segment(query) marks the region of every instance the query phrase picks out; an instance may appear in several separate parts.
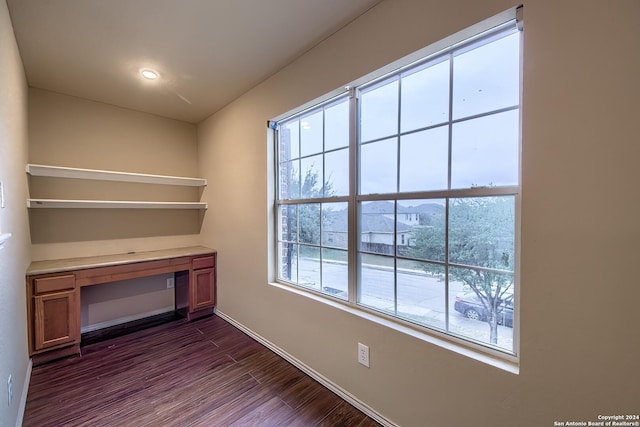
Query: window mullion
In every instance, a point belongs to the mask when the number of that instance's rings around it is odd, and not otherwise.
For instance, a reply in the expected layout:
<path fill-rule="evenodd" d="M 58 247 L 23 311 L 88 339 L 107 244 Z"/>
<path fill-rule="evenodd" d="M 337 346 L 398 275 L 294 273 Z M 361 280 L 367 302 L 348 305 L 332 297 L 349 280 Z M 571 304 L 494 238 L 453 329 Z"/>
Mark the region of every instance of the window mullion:
<path fill-rule="evenodd" d="M 454 58 L 453 53 L 449 53 L 449 93 L 448 116 L 448 164 L 447 169 L 448 191 L 451 191 L 452 173 L 453 130 L 453 99 L 454 81 L 453 76 L 454 68 Z M 449 310 L 449 288 L 450 284 L 449 279 L 449 224 L 450 202 L 450 197 L 447 196 L 445 200 L 445 251 L 444 255 L 445 261 L 444 271 L 445 281 L 444 279 L 445 293 L 444 297 L 445 305 L 444 311 L 445 313 L 445 329 L 448 333 L 450 329 L 449 319 L 450 315 Z"/>
<path fill-rule="evenodd" d="M 349 188 L 348 211 L 348 251 L 347 255 L 348 263 L 348 302 L 356 304 L 358 300 L 359 285 L 358 264 L 358 232 L 359 228 L 356 196 L 358 186 L 357 182 L 358 160 L 359 151 L 358 148 L 358 94 L 356 88 L 349 88 Z"/>
<path fill-rule="evenodd" d="M 323 248 L 323 204 L 321 203 L 317 206 L 319 206 L 319 217 L 320 221 L 319 228 L 320 232 L 319 233 L 319 240 L 318 244 L 319 256 L 319 267 L 320 277 L 319 290 L 322 291 L 323 289 L 324 278 L 323 277 L 324 272 L 323 263 L 323 257 L 324 253 Z"/>
<path fill-rule="evenodd" d="M 296 250 L 296 283 L 300 283 L 300 211 L 299 206 L 296 206 L 296 232 L 295 236 L 296 246 L 295 244 Z"/>
<path fill-rule="evenodd" d="M 396 174 L 396 192 L 400 193 L 401 160 L 401 139 L 400 135 L 401 131 L 402 98 L 401 100 L 402 90 L 402 79 L 400 74 L 398 77 L 397 113 L 396 122 L 396 165 L 397 169 Z M 394 312 L 397 317 L 398 315 L 398 273 L 397 256 L 398 244 L 397 240 L 398 232 L 398 207 L 399 205 L 397 199 L 394 201 L 395 211 L 393 228 L 394 232 L 393 237 L 393 252 L 394 256 L 393 261 L 393 284 Z"/>
<path fill-rule="evenodd" d="M 394 286 L 393 288 L 394 296 L 393 294 L 394 302 L 394 313 L 397 317 L 398 313 L 398 283 L 397 248 L 398 247 L 397 240 L 398 231 L 397 227 L 398 221 L 398 203 L 396 199 L 394 202 L 395 207 L 394 212 L 395 212 L 394 219 L 393 230 L 394 228 L 393 241 L 393 255 L 393 282 Z"/>

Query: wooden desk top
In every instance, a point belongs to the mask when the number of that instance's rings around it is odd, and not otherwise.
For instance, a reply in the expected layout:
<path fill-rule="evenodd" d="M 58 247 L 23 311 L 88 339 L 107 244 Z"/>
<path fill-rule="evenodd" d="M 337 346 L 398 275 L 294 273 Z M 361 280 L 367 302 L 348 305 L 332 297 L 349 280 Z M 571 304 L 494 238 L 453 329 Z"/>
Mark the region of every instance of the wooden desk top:
<path fill-rule="evenodd" d="M 208 254 L 217 252 L 213 249 L 201 246 L 188 247 L 161 250 L 97 256 L 50 260 L 36 261 L 32 262 L 26 272 L 26 275 L 35 275 L 62 272 L 90 268 L 110 266 L 165 259 L 188 256 L 194 256 Z"/>

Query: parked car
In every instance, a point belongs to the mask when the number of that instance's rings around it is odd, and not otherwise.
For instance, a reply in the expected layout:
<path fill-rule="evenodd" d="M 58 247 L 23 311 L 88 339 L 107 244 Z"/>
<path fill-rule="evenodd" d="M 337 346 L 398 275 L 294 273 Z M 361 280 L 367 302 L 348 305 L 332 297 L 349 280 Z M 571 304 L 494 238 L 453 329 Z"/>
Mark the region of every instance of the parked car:
<path fill-rule="evenodd" d="M 489 312 L 478 297 L 474 292 L 468 292 L 466 293 L 456 295 L 454 306 L 454 309 L 468 318 L 474 320 L 487 321 L 489 316 Z M 502 301 L 501 310 L 498 315 L 498 324 L 513 328 L 513 294 L 509 293 L 506 298 Z"/>

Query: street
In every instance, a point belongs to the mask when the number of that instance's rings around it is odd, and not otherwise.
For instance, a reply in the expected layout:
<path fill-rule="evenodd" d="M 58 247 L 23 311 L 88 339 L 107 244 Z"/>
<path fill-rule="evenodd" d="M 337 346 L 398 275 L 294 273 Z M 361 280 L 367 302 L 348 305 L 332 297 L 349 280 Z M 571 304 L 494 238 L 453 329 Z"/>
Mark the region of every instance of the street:
<path fill-rule="evenodd" d="M 397 315 L 411 321 L 441 330 L 446 331 L 447 304 L 445 300 L 445 285 L 444 281 L 421 270 L 411 269 L 399 269 L 397 277 Z M 396 308 L 394 302 L 394 277 L 392 268 L 378 265 L 365 264 L 362 270 L 360 304 L 394 315 Z M 319 289 L 320 276 L 322 279 L 322 288 L 339 297 L 345 298 L 347 287 L 347 264 L 340 261 L 324 261 L 320 269 L 320 260 L 300 257 L 299 282 L 307 286 Z M 461 282 L 450 282 L 448 296 L 449 332 L 485 343 L 489 343 L 489 325 L 485 322 L 468 319 L 460 313 L 454 310 L 455 296 L 464 292 Z M 513 328 L 498 325 L 498 346 L 511 352 L 513 343 Z"/>

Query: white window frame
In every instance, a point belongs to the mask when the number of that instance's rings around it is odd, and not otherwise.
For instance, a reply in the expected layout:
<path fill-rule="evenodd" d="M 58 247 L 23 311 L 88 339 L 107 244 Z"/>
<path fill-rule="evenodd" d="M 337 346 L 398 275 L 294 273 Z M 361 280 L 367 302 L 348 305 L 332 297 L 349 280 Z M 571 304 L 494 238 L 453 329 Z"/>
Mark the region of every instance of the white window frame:
<path fill-rule="evenodd" d="M 519 357 L 519 306 L 520 234 L 521 172 L 520 159 L 518 166 L 518 185 L 508 187 L 474 188 L 433 192 L 428 197 L 436 198 L 513 195 L 515 199 L 515 235 L 514 301 L 513 348 L 511 352 L 498 349 L 491 346 L 422 325 L 416 325 L 404 319 L 389 315 L 358 304 L 357 299 L 359 284 L 358 248 L 359 238 L 357 230 L 358 218 L 358 204 L 363 201 L 380 200 L 407 200 L 424 198 L 426 192 L 404 193 L 390 193 L 379 195 L 359 195 L 357 179 L 359 141 L 358 128 L 358 97 L 360 88 L 369 86 L 411 67 L 434 60 L 434 58 L 465 46 L 477 43 L 481 38 L 491 37 L 513 25 L 522 31 L 522 6 L 509 10 L 418 51 L 326 95 L 269 121 L 269 127 L 275 130 L 274 142 L 275 158 L 275 234 L 276 254 L 278 238 L 278 208 L 279 202 L 278 148 L 277 123 L 283 120 L 304 114 L 347 93 L 351 99 L 350 106 L 350 163 L 349 196 L 314 199 L 300 199 L 301 203 L 347 201 L 349 205 L 348 250 L 349 276 L 347 301 L 339 301 L 326 294 L 321 294 L 276 278 L 276 283 L 294 287 L 296 292 L 311 293 L 313 298 L 346 309 L 369 319 L 398 329 L 415 336 L 416 331 L 421 338 L 517 373 L 517 364 Z M 279 272 L 279 261 L 276 255 L 275 272 Z M 491 358 L 503 359 L 507 364 L 497 363 Z M 503 110 L 519 109 L 521 115 L 521 97 L 517 107 Z M 522 48 L 519 68 L 522 75 Z M 520 89 L 522 86 L 522 76 L 520 76 Z"/>

